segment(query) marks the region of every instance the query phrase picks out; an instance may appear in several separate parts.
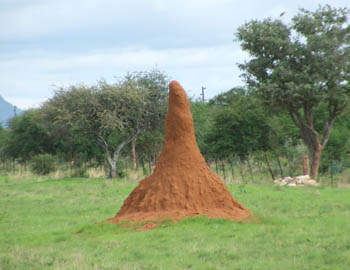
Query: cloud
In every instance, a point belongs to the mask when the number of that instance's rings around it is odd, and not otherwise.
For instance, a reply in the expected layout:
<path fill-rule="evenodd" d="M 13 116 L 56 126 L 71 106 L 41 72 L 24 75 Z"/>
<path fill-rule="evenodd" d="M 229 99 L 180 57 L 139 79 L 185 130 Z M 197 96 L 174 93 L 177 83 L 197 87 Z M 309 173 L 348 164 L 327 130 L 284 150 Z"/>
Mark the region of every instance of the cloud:
<path fill-rule="evenodd" d="M 243 4 L 239 1 L 225 0 L 186 0 L 170 1 L 150 0 L 146 1 L 136 0 L 123 1 L 119 0 L 86 0 L 82 1 L 78 0 L 22 1 L 15 0 L 0 12 L 0 23 L 8 27 L 0 27 L 0 35 L 2 40 L 20 41 L 39 38 L 42 42 L 56 40 L 56 42 L 81 39 L 103 38 L 113 42 L 120 43 L 123 47 L 128 42 L 138 43 L 144 45 L 170 47 L 172 42 L 166 43 L 161 42 L 172 41 L 177 46 L 192 46 L 201 44 L 207 46 L 221 41 L 230 39 L 236 27 L 245 21 L 253 18 L 278 14 L 286 5 L 281 4 L 277 1 L 248 1 Z M 270 5 L 274 8 L 265 8 Z"/>
<path fill-rule="evenodd" d="M 236 0 L 179 0 L 175 1 L 153 0 L 130 0 L 126 1 L 118 0 L 52 0 L 48 1 L 40 0 L 33 1 L 23 0 L 2 0 L 2 9 L 0 9 L 0 23 L 6 27 L 0 27 L 0 35 L 2 40 L 21 40 L 30 38 L 101 37 L 114 37 L 120 40 L 127 38 L 131 40 L 137 40 L 141 43 L 146 39 L 153 40 L 157 37 L 165 37 L 171 39 L 172 34 L 176 33 L 176 38 L 186 37 L 190 35 L 198 37 L 205 35 L 200 41 L 210 42 L 211 37 L 220 37 L 222 33 L 233 32 L 236 27 L 249 20 L 256 18 L 264 18 L 268 16 L 278 16 L 283 11 L 287 11 L 286 16 L 290 16 L 296 12 L 298 7 L 316 8 L 318 4 L 326 4 L 330 0 L 315 0 L 311 1 L 297 0 L 292 2 L 275 0 L 257 1 L 248 1 L 244 2 Z M 332 6 L 347 6 L 347 0 L 332 0 Z"/>
<path fill-rule="evenodd" d="M 43 95 L 47 97 L 52 95 L 53 85 L 69 85 L 83 82 L 89 84 L 95 83 L 99 79 L 103 77 L 111 81 L 117 76 L 122 76 L 127 72 L 146 70 L 157 68 L 174 78 L 184 81 L 186 86 L 194 91 L 204 85 L 210 85 L 211 91 L 226 90 L 232 87 L 232 83 L 238 78 L 237 69 L 234 63 L 242 61 L 245 57 L 243 53 L 232 45 L 228 46 L 189 48 L 154 50 L 146 48 L 131 48 L 87 53 L 83 52 L 79 54 L 64 54 L 48 52 L 22 52 L 22 57 L 10 59 L 1 62 L 0 71 L 4 75 L 2 83 L 6 95 L 11 97 L 11 93 L 14 89 L 24 97 L 34 97 L 39 100 Z M 231 73 L 230 79 L 226 80 L 228 73 Z M 34 93 L 27 89 L 35 89 Z"/>
<path fill-rule="evenodd" d="M 240 72 L 236 65 L 247 57 L 233 41 L 237 27 L 252 19 L 261 19 L 270 16 L 277 18 L 282 11 L 287 12 L 283 18 L 288 22 L 300 6 L 314 11 L 318 4 L 327 4 L 330 0 L 290 1 L 271 0 L 261 1 L 215 0 L 180 0 L 176 1 L 154 0 L 74 0 L 1 0 L 0 17 L 0 71 L 2 78 L 0 85 L 0 94 L 8 98 L 20 100 L 25 98 L 39 100 L 52 96 L 54 85 L 67 85 L 84 82 L 90 84 L 103 77 L 111 81 L 114 76 L 121 76 L 128 71 L 148 70 L 156 67 L 182 82 L 194 95 L 199 95 L 201 86 L 207 86 L 208 97 L 242 83 L 239 77 Z M 332 6 L 347 6 L 349 0 L 332 0 Z"/>

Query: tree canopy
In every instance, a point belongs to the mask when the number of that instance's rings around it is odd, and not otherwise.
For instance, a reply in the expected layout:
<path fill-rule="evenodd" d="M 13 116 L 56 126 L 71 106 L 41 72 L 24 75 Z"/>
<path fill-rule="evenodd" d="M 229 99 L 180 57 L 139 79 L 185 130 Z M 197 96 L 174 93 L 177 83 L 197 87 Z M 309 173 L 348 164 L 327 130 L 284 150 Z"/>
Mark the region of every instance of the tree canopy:
<path fill-rule="evenodd" d="M 13 158 L 16 158 L 24 160 L 29 160 L 33 155 L 45 153 L 49 153 L 53 151 L 53 143 L 48 133 L 48 131 L 42 124 L 40 111 L 37 109 L 33 109 L 27 111 L 20 115 L 13 118 L 9 121 L 9 127 L 10 133 L 6 136 L 5 149 L 5 154 Z"/>
<path fill-rule="evenodd" d="M 128 74 L 122 79 L 113 84 L 110 84 L 103 80 L 99 81 L 97 85 L 91 86 L 73 86 L 63 89 L 57 90 L 54 97 L 44 104 L 42 109 L 46 115 L 47 119 L 60 126 L 64 126 L 93 138 L 105 153 L 111 169 L 110 173 L 110 177 L 115 177 L 117 173 L 117 162 L 122 149 L 129 143 L 141 134 L 146 131 L 157 127 L 164 118 L 166 108 L 164 104 L 167 97 L 167 77 L 158 71 L 152 71 L 150 72 L 132 73 Z"/>
<path fill-rule="evenodd" d="M 350 96 L 350 38 L 349 9 L 345 8 L 336 9 L 326 5 L 313 12 L 301 9 L 288 26 L 279 19 L 274 20 L 270 18 L 261 21 L 253 20 L 240 27 L 237 33 L 237 39 L 241 44 L 242 49 L 250 53 L 251 59 L 240 65 L 243 75 L 251 89 L 256 92 L 270 110 L 283 110 L 288 112 L 291 118 L 300 131 L 301 137 L 308 148 L 312 163 L 311 173 L 313 177 L 317 178 L 319 163 L 322 151 L 327 143 L 335 118 L 341 114 L 349 104 Z M 320 131 L 316 130 L 314 124 L 314 114 L 315 108 L 324 104 L 327 108 L 327 116 Z"/>

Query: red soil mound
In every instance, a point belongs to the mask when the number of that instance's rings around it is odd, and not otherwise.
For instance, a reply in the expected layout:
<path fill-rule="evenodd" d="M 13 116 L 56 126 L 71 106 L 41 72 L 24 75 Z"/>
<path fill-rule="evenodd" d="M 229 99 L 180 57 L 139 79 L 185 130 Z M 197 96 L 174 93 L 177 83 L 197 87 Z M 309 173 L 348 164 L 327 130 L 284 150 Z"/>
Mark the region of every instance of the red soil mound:
<path fill-rule="evenodd" d="M 172 81 L 169 86 L 170 90 L 169 97 L 168 112 L 166 118 L 166 131 L 165 142 L 155 168 L 153 174 L 142 180 L 126 199 L 122 207 L 115 217 L 109 220 L 110 222 L 131 221 L 141 221 L 170 218 L 176 221 L 181 218 L 201 215 L 205 215 L 209 218 L 224 218 L 239 221 L 245 220 L 251 215 L 251 211 L 246 209 L 234 199 L 222 180 L 210 170 L 201 154 L 196 142 L 194 131 L 192 116 L 190 110 L 190 105 L 185 92 L 181 85 L 176 81 Z"/>

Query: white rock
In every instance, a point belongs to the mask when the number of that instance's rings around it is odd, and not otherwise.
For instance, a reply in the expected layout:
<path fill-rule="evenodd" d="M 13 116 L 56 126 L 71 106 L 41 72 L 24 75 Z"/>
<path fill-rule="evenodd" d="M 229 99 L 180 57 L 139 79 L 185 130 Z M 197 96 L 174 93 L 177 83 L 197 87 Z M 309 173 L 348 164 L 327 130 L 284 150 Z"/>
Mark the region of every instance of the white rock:
<path fill-rule="evenodd" d="M 319 182 L 318 184 L 315 180 L 312 179 L 311 180 L 309 175 L 303 175 L 293 178 L 289 176 L 285 177 L 282 179 L 277 179 L 273 181 L 276 185 L 285 186 L 297 186 L 301 187 L 306 185 L 313 186 L 319 186 Z"/>
<path fill-rule="evenodd" d="M 293 178 L 288 176 L 288 177 L 283 178 L 282 182 L 283 181 L 285 181 L 288 182 L 293 181 Z"/>
<path fill-rule="evenodd" d="M 301 181 L 305 182 L 306 181 L 310 180 L 310 176 L 308 175 L 302 175 L 300 176 L 296 176 L 295 179 Z"/>

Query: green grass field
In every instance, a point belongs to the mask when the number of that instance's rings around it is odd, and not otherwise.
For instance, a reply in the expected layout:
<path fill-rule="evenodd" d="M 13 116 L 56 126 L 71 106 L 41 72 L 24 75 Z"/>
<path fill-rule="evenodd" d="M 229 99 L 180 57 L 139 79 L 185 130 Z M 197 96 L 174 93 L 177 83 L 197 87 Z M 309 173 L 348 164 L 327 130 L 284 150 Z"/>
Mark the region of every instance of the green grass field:
<path fill-rule="evenodd" d="M 252 209 L 259 218 L 259 224 L 241 224 L 224 220 L 208 220 L 204 217 L 184 220 L 176 224 L 165 224 L 153 230 L 147 231 L 135 231 L 111 224 L 103 223 L 107 219 L 114 216 L 129 193 L 138 183 L 121 180 L 91 179 L 19 179 L 4 176 L 0 178 L 0 269 L 130 269 L 294 269 L 322 269 L 343 270 L 350 269 L 350 190 L 325 187 L 311 188 L 283 188 L 270 185 L 244 185 L 234 184 L 229 186 L 233 196 L 248 208 Z"/>

